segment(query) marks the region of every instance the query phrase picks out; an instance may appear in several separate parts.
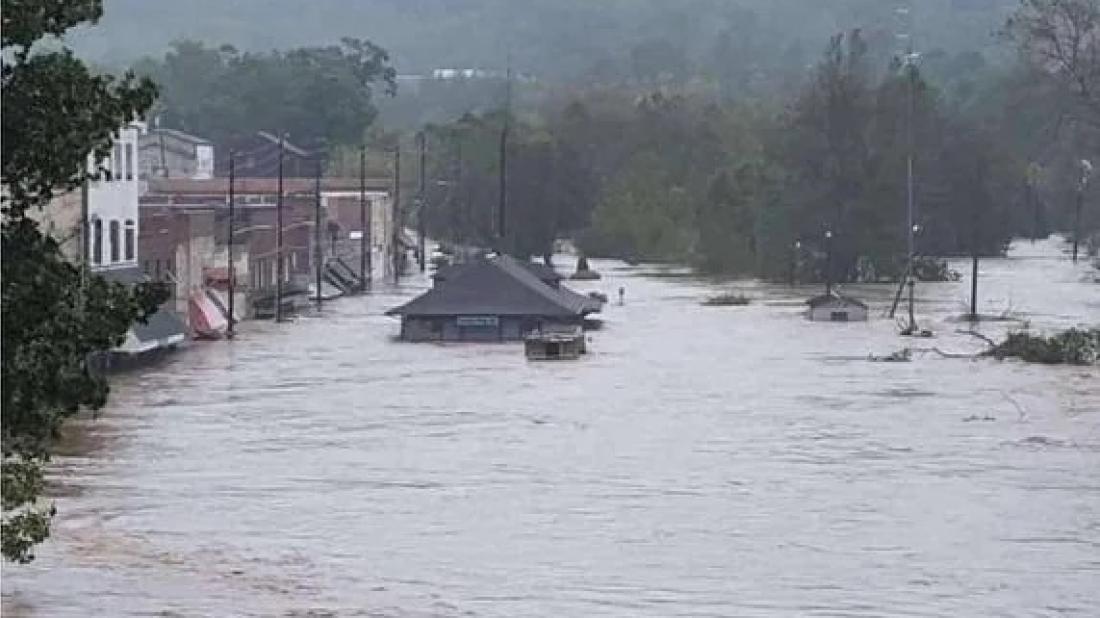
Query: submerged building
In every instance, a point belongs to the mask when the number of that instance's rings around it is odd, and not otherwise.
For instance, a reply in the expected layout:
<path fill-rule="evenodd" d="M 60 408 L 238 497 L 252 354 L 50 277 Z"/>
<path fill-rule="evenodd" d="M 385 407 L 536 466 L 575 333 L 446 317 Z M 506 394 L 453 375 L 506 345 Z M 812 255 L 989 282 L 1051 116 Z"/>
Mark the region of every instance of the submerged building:
<path fill-rule="evenodd" d="M 561 277 L 552 269 L 543 265 L 519 260 L 506 255 L 497 255 L 445 268 L 436 273 L 433 288 L 406 304 L 388 311 L 387 315 L 401 317 L 401 338 L 408 341 L 520 341 L 530 334 L 541 330 L 570 325 L 582 326 L 585 317 L 602 309 L 601 301 L 576 293 L 560 285 Z"/>
<path fill-rule="evenodd" d="M 856 299 L 831 292 L 807 300 L 808 310 L 807 315 L 811 321 L 823 321 L 840 322 L 863 321 L 868 320 L 868 305 Z"/>

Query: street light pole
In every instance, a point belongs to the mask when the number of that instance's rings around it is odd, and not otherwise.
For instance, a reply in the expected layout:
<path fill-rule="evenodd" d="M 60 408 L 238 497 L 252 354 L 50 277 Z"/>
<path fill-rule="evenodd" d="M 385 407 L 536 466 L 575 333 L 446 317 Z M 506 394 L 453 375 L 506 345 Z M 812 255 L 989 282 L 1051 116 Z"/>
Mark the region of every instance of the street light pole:
<path fill-rule="evenodd" d="M 832 296 L 833 281 L 832 283 L 832 242 L 833 232 L 830 230 L 826 230 L 825 234 L 826 254 L 826 287 L 825 296 Z"/>

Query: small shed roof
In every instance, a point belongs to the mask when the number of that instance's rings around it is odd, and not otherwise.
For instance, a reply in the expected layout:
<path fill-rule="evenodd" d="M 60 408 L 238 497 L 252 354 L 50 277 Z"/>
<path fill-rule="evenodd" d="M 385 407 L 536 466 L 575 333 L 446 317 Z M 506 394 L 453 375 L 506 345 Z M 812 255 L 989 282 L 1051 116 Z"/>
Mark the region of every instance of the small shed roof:
<path fill-rule="evenodd" d="M 825 306 L 848 307 L 857 307 L 865 309 L 868 308 L 866 304 L 854 298 L 845 296 L 835 293 L 825 294 L 808 299 L 807 304 L 812 308 L 816 308 Z"/>
<path fill-rule="evenodd" d="M 553 288 L 538 277 L 520 261 L 504 254 L 452 268 L 432 289 L 406 304 L 388 311 L 386 315 L 418 316 L 494 315 L 552 317 L 580 317 L 601 309 L 603 304 L 598 301 L 562 288 Z"/>

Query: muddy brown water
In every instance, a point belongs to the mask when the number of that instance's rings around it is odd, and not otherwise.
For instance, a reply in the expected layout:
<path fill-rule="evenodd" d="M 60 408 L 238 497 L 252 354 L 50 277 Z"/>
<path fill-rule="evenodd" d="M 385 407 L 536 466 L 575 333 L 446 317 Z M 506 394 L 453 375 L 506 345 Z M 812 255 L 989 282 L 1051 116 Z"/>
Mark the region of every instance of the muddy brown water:
<path fill-rule="evenodd" d="M 518 345 L 410 345 L 393 341 L 399 325 L 381 313 L 425 288 L 422 278 L 329 304 L 322 315 L 287 324 L 248 323 L 238 341 L 199 343 L 163 364 L 118 378 L 110 405 L 97 420 L 74 421 L 51 473 L 59 518 L 33 565 L 3 567 L 4 616 L 969 616 L 1100 615 L 1100 373 L 1095 369 L 953 359 L 918 351 L 910 363 L 871 363 L 864 358 L 910 346 L 960 352 L 979 350 L 982 342 L 957 332 L 970 281 L 920 285 L 918 314 L 938 334 L 934 340 L 903 341 L 883 313 L 893 293 L 889 286 L 848 287 L 872 304 L 873 321 L 843 325 L 808 323 L 797 303 L 818 290 L 644 275 L 658 268 L 593 261 L 605 279 L 576 286 L 612 297 L 583 361 L 551 364 L 527 363 Z M 1100 289 L 1087 265 L 1071 266 L 1056 243 L 1022 243 L 1005 259 L 982 262 L 983 313 L 1008 313 L 1044 330 L 1100 321 Z M 748 307 L 702 307 L 703 298 L 738 289 L 757 299 Z M 1012 323 L 990 321 L 981 331 L 996 336 Z M 620 285 L 626 289 L 626 305 L 614 304 Z"/>

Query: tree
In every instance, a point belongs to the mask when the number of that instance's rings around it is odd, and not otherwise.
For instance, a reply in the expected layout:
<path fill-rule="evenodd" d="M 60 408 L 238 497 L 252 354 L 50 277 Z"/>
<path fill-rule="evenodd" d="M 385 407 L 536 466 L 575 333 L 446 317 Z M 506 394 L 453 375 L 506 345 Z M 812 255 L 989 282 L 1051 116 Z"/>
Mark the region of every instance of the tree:
<path fill-rule="evenodd" d="M 193 41 L 178 41 L 161 61 L 146 59 L 136 66 L 160 86 L 163 97 L 159 105 L 165 124 L 185 130 L 218 142 L 262 130 L 276 130 L 288 132 L 297 143 L 311 145 L 359 145 L 377 115 L 374 99 L 374 86 L 380 82 L 386 94 L 394 94 L 396 87 L 396 72 L 389 64 L 388 52 L 369 41 L 344 37 L 339 46 L 303 47 L 284 52 L 242 53 L 229 45 L 215 49 Z"/>
<path fill-rule="evenodd" d="M 1057 77 L 1068 91 L 1080 102 L 1083 119 L 1100 126 L 1100 0 L 1021 0 L 1015 13 L 1006 21 L 1004 32 L 1030 60 L 1043 70 Z"/>
<path fill-rule="evenodd" d="M 33 559 L 33 546 L 47 538 L 54 507 L 38 503 L 43 484 L 42 464 L 48 459 L 50 446 L 64 420 L 83 407 L 95 409 L 104 405 L 109 389 L 104 379 L 91 371 L 86 361 L 89 355 L 119 345 L 133 321 L 146 318 L 167 296 L 165 289 L 150 285 L 132 289 L 94 277 L 63 259 L 56 241 L 42 233 L 31 214 L 47 205 L 55 194 L 75 189 L 97 174 L 86 167 L 90 150 L 99 159 L 111 151 L 111 133 L 149 107 L 156 93 L 152 84 L 128 74 L 118 81 L 108 75 L 94 75 L 68 50 L 34 54 L 31 47 L 45 36 L 61 34 L 78 23 L 97 20 L 102 13 L 101 0 L 26 0 L 6 3 L 3 15 L 3 143 L 2 262 L 0 266 L 3 339 L 0 396 L 2 407 L 2 552 L 5 558 L 23 563 Z"/>

